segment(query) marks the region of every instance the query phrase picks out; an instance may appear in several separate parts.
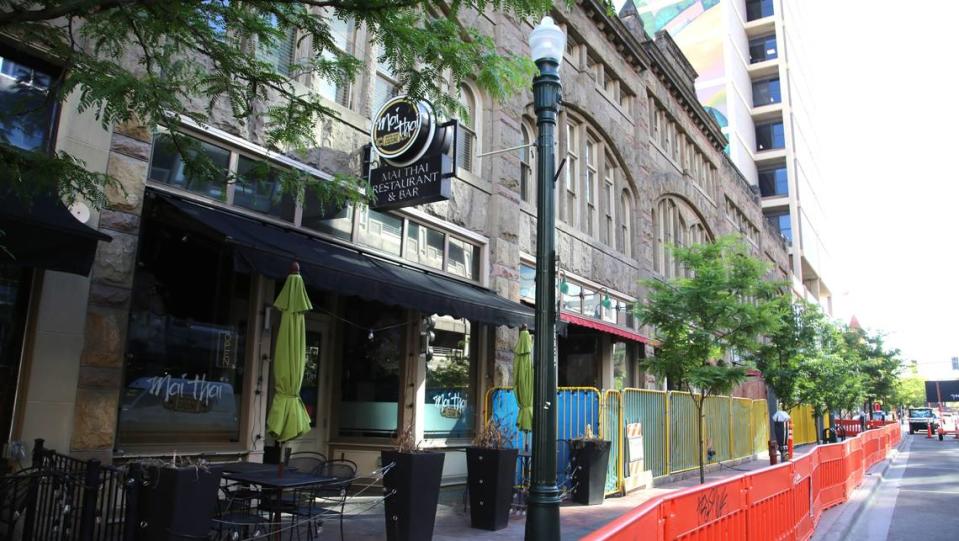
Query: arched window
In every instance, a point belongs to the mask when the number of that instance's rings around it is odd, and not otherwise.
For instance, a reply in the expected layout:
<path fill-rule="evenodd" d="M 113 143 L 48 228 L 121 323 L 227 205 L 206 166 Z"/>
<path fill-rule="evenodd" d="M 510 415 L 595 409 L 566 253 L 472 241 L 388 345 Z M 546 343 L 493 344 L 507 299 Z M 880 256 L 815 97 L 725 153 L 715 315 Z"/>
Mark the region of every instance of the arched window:
<path fill-rule="evenodd" d="M 535 194 L 534 189 L 535 179 L 533 175 L 533 165 L 535 158 L 534 149 L 531 145 L 535 142 L 532 136 L 533 132 L 524 121 L 521 125 L 522 144 L 525 145 L 519 150 L 520 168 L 520 178 L 519 187 L 521 200 L 530 203 L 534 203 Z"/>
<path fill-rule="evenodd" d="M 628 190 L 623 189 L 620 198 L 619 217 L 620 229 L 617 241 L 617 248 L 627 256 L 632 258 L 632 242 L 631 231 L 632 209 L 632 197 Z"/>
<path fill-rule="evenodd" d="M 581 153 L 580 144 L 580 124 L 570 119 L 566 125 L 566 159 L 563 188 L 559 190 L 560 194 L 560 208 L 559 216 L 560 220 L 572 226 L 576 226 L 577 192 L 577 185 L 579 181 L 579 157 Z"/>
<path fill-rule="evenodd" d="M 711 241 L 711 236 L 699 216 L 688 204 L 681 200 L 669 197 L 665 197 L 659 201 L 653 211 L 653 225 L 654 229 L 653 244 L 653 266 L 655 271 L 668 278 L 684 275 L 685 271 L 672 255 L 670 248 L 674 246 L 685 246 Z"/>
<path fill-rule="evenodd" d="M 618 169 L 614 160 L 611 155 L 606 153 L 604 163 L 605 166 L 604 173 L 602 197 L 603 205 L 603 222 L 601 226 L 603 242 L 611 246 L 615 245 L 616 227 L 614 219 L 616 204 L 615 194 L 616 180 Z"/>
<path fill-rule="evenodd" d="M 459 115 L 459 131 L 457 135 L 457 147 L 456 152 L 457 166 L 467 171 L 474 172 L 476 164 L 477 128 L 479 124 L 479 108 L 475 93 L 467 84 L 461 84 L 460 89 L 460 103 L 464 110 L 465 115 Z"/>
<path fill-rule="evenodd" d="M 593 235 L 596 227 L 597 213 L 597 201 L 598 159 L 596 155 L 599 144 L 593 137 L 587 134 L 584 150 L 584 163 L 585 167 L 584 180 L 585 203 L 586 205 L 584 219 L 584 229 L 587 234 Z"/>

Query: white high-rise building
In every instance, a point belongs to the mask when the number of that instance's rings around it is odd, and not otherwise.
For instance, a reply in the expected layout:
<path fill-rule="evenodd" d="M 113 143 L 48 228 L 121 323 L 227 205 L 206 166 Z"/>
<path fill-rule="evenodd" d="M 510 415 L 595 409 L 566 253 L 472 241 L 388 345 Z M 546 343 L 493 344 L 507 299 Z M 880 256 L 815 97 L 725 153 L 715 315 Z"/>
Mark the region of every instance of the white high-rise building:
<path fill-rule="evenodd" d="M 700 101 L 715 118 L 728 138 L 727 154 L 749 182 L 761 193 L 764 214 L 789 242 L 794 292 L 800 297 L 820 304 L 827 313 L 832 313 L 832 297 L 827 277 L 829 256 L 824 239 L 827 217 L 821 200 L 824 180 L 815 160 L 816 153 L 812 117 L 814 104 L 808 85 L 810 66 L 803 64 L 803 40 L 815 35 L 815 27 L 807 25 L 801 2 L 784 0 L 635 0 L 635 6 L 628 0 L 623 11 L 637 11 L 649 36 L 666 30 L 681 49 L 697 72 L 696 89 Z"/>

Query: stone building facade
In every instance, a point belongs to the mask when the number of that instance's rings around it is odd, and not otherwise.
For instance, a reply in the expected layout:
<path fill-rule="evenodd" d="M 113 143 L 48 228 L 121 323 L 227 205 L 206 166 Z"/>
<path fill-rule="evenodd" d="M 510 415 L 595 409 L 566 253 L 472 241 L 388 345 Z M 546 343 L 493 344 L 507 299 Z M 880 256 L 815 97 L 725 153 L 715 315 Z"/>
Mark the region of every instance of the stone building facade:
<path fill-rule="evenodd" d="M 153 432 L 127 424 L 141 394 L 166 376 L 166 395 L 180 368 L 161 368 L 150 378 L 133 376 L 140 355 L 156 355 L 140 339 L 165 324 L 166 355 L 174 356 L 171 325 L 180 325 L 195 338 L 201 331 L 194 318 L 166 316 L 177 301 L 162 278 L 181 271 L 150 257 L 206 234 L 185 217 L 191 211 L 245 223 L 257 220 L 336 247 L 355 247 L 373 260 L 428 273 L 454 284 L 486 289 L 513 303 L 532 303 L 529 269 L 535 265 L 535 183 L 531 148 L 487 154 L 531 143 L 534 132 L 531 90 L 496 103 L 468 82 L 460 95 L 471 116 L 464 121 L 451 199 L 383 215 L 352 207 L 328 216 L 313 215 L 307 204 L 286 208 L 243 203 L 249 195 L 237 186 L 197 188 L 171 172 L 158 135 L 136 125 L 120 125 L 107 132 L 66 105 L 60 118 L 57 147 L 88 156 L 88 166 L 111 174 L 124 188 L 109 194 L 110 204 L 88 220 L 113 241 L 100 244 L 89 278 L 38 269 L 26 329 L 11 440 L 47 439 L 49 446 L 109 461 L 131 456 L 216 452 L 257 456 L 264 448 L 273 316 L 268 307 L 281 283 L 255 262 L 227 263 L 211 283 L 233 283 L 244 292 L 224 301 L 234 312 L 207 323 L 215 332 L 217 363 L 231 366 L 209 390 L 233 395 L 227 436 L 211 428 L 196 428 L 198 436 L 165 440 L 163 426 Z M 634 15 L 610 16 L 597 0 L 585 0 L 552 15 L 568 31 L 569 45 L 562 67 L 563 100 L 556 160 L 567 160 L 559 177 L 557 238 L 562 304 L 568 334 L 560 343 L 560 384 L 599 387 L 656 387 L 635 366 L 651 349 L 649 334 L 629 315 L 628 306 L 644 297 L 642 280 L 678 273 L 665 245 L 706 241 L 729 232 L 740 232 L 780 278 L 786 277 L 787 254 L 780 236 L 766 224 L 758 198 L 723 152 L 724 135 L 698 103 L 693 86 L 696 74 L 667 34 L 646 36 Z M 481 418 L 486 391 L 509 384 L 516 330 L 492 321 L 469 321 L 436 315 L 431 320 L 449 341 L 442 366 L 431 368 L 419 346 L 420 332 L 432 314 L 401 305 L 394 324 L 367 323 L 365 312 L 390 312 L 394 304 L 313 282 L 322 341 L 316 345 L 316 429 L 299 446 L 354 458 L 365 469 L 401 427 L 413 425 L 417 438 L 436 448 L 465 441 Z M 372 114 L 396 89 L 388 69 L 375 63 L 376 54 L 361 27 L 342 30 L 344 48 L 367 64 L 352 86 L 329 89 L 329 104 L 340 116 L 317 125 L 318 146 L 304 155 L 281 155 L 265 150 L 262 126 L 250 123 L 240 129 L 225 109 L 190 131 L 234 172 L 247 160 L 265 160 L 273 167 L 298 167 L 328 181 L 335 172 L 359 173 Z M 524 51 L 532 23 L 493 13 L 473 14 L 467 22 L 490 34 L 503 51 Z M 430 388 L 441 370 L 466 357 L 468 382 L 451 406 Z M 361 426 L 342 411 L 375 406 L 386 424 Z M 380 375 L 360 382 L 350 380 L 354 363 L 373 358 Z M 388 334 L 398 349 L 385 358 L 363 343 L 375 344 Z M 203 236 L 203 245 L 238 249 L 220 233 Z M 200 385 L 200 375 L 184 371 L 180 384 Z M 243 345 L 227 363 L 225 341 Z M 176 264 L 189 271 L 198 262 L 185 255 Z M 192 407 L 214 416 L 216 405 L 190 403 Z M 446 467 L 449 477 L 463 473 L 456 460 Z M 440 418 L 426 411 L 442 404 Z M 447 423 L 454 413 L 470 420 Z M 162 236 L 177 230 L 177 240 Z"/>

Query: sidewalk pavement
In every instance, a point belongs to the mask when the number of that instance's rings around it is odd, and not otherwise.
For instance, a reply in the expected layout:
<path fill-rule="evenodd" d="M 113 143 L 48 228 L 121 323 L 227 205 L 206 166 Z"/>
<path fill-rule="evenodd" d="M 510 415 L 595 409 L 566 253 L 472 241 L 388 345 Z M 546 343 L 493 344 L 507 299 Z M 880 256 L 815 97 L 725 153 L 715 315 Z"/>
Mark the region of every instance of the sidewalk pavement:
<path fill-rule="evenodd" d="M 562 540 L 575 540 L 595 530 L 646 501 L 658 496 L 699 484 L 697 469 L 672 477 L 673 481 L 648 489 L 635 491 L 624 497 L 610 497 L 600 506 L 586 506 L 569 503 L 563 504 L 560 511 Z M 464 509 L 465 490 L 463 486 L 445 488 L 441 493 L 433 536 L 433 541 L 449 541 L 467 538 L 477 541 L 495 540 L 499 541 L 524 539 L 525 515 L 513 513 L 508 528 L 493 532 L 469 528 L 469 511 Z M 356 511 L 346 510 L 345 537 L 352 541 L 379 541 L 385 538 L 385 521 L 381 504 L 375 504 L 375 498 L 361 498 L 354 504 Z M 729 478 L 748 472 L 758 470 L 769 466 L 768 454 L 763 453 L 752 460 L 734 465 L 720 464 L 719 468 L 706 474 L 706 482 Z M 339 539 L 339 527 L 336 521 L 328 521 L 318 540 L 331 541 Z M 795 448 L 796 456 L 807 453 L 815 446 L 808 445 Z"/>

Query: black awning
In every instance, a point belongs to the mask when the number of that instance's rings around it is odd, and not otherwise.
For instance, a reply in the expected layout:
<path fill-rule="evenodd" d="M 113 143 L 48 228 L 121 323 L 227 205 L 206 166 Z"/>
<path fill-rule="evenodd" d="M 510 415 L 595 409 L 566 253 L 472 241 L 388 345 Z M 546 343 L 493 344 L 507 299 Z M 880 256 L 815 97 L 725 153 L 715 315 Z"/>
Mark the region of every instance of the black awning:
<path fill-rule="evenodd" d="M 298 231 L 167 195 L 160 196 L 185 215 L 224 236 L 227 241 L 237 246 L 238 256 L 259 273 L 277 279 L 285 278 L 289 272 L 291 262 L 295 260 L 301 264 L 301 273 L 310 286 L 420 311 L 469 319 L 476 322 L 514 327 L 523 324 L 533 327 L 533 311 L 524 305 L 504 299 L 487 289 L 450 278 L 397 264 L 308 235 Z"/>
<path fill-rule="evenodd" d="M 96 253 L 97 241 L 111 241 L 111 237 L 83 224 L 74 217 L 60 200 L 53 196 L 36 196 L 27 203 L 8 191 L 0 190 L 0 231 L 4 232 L 0 238 L 0 263 L 40 268 L 88 276 Z"/>

